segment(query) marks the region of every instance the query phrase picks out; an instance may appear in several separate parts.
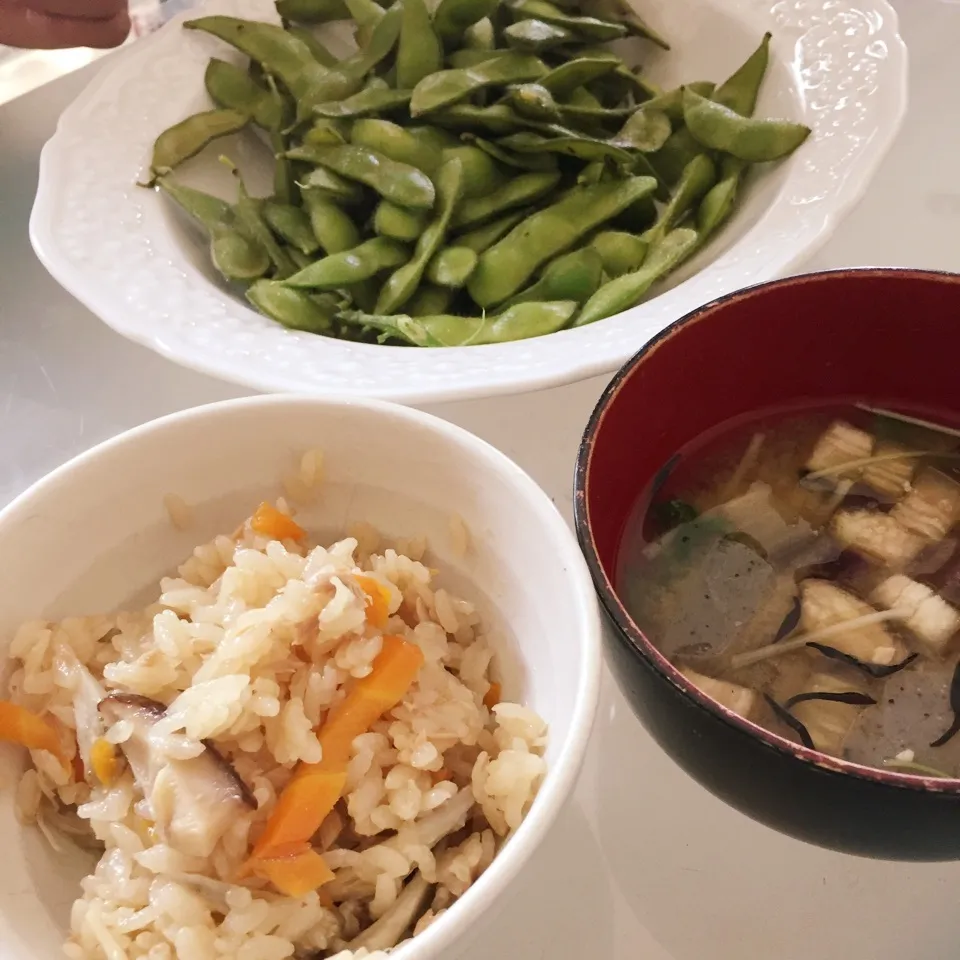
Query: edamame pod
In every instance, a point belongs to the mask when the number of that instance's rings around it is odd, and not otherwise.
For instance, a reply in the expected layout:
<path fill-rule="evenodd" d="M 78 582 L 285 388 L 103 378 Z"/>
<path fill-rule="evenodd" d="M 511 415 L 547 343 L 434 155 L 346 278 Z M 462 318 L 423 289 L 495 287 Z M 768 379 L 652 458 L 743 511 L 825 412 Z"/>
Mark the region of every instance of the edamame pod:
<path fill-rule="evenodd" d="M 436 7 L 433 17 L 434 26 L 445 45 L 449 48 L 456 44 L 470 27 L 491 16 L 499 6 L 498 0 L 440 0 Z"/>
<path fill-rule="evenodd" d="M 560 174 L 556 172 L 532 172 L 515 177 L 500 188 L 484 196 L 464 201 L 459 206 L 453 221 L 453 228 L 464 229 L 476 226 L 519 206 L 525 206 L 549 193 L 560 182 Z"/>
<path fill-rule="evenodd" d="M 501 302 L 520 290 L 539 267 L 574 245 L 577 241 L 640 199 L 653 193 L 656 188 L 656 180 L 646 177 L 631 177 L 623 180 L 601 183 L 591 187 L 577 188 L 557 203 L 532 215 L 481 255 L 479 264 L 467 287 L 475 302 L 483 308 Z"/>
<path fill-rule="evenodd" d="M 376 237 L 348 250 L 328 256 L 306 267 L 283 282 L 289 287 L 323 290 L 330 290 L 348 287 L 374 276 L 378 273 L 406 262 L 408 255 L 408 249 L 394 240 L 383 237 Z"/>
<path fill-rule="evenodd" d="M 343 0 L 276 0 L 276 9 L 278 14 L 285 19 L 306 23 L 323 23 L 347 18 L 350 14 Z"/>
<path fill-rule="evenodd" d="M 246 70 L 232 63 L 212 57 L 205 71 L 204 80 L 206 91 L 219 107 L 245 113 L 259 126 L 268 130 L 280 129 L 285 123 L 283 101 L 255 82 Z"/>
<path fill-rule="evenodd" d="M 196 114 L 165 130 L 159 135 L 154 144 L 151 163 L 151 185 L 161 176 L 169 172 L 186 160 L 196 155 L 216 139 L 238 132 L 249 123 L 250 114 L 230 109 L 217 109 Z"/>
<path fill-rule="evenodd" d="M 510 25 L 502 33 L 507 46 L 521 51 L 532 52 L 548 51 L 553 48 L 576 40 L 576 35 L 569 30 L 543 21 L 532 19 L 525 19 Z"/>
<path fill-rule="evenodd" d="M 548 72 L 543 62 L 537 57 L 518 53 L 508 53 L 469 69 L 439 71 L 421 80 L 414 89 L 410 105 L 411 115 L 415 117 L 453 105 L 490 86 L 523 82 L 536 79 Z"/>
<path fill-rule="evenodd" d="M 451 137 L 441 147 L 437 137 L 411 129 L 406 129 L 388 120 L 369 118 L 357 120 L 350 131 L 350 142 L 358 146 L 366 147 L 396 162 L 406 164 L 422 171 L 430 177 L 435 175 L 442 161 L 444 147 L 458 143 Z"/>
<path fill-rule="evenodd" d="M 680 228 L 670 233 L 658 244 L 650 250 L 642 267 L 638 270 L 610 281 L 602 286 L 585 305 L 575 321 L 575 326 L 585 325 L 621 312 L 637 304 L 655 282 L 673 269 L 697 247 L 698 236 L 695 230 Z"/>
<path fill-rule="evenodd" d="M 454 239 L 457 245 L 470 248 L 479 254 L 491 246 L 504 236 L 526 217 L 526 212 L 522 210 L 512 212 L 462 234 Z"/>
<path fill-rule="evenodd" d="M 396 62 L 398 87 L 413 89 L 425 77 L 441 69 L 443 62 L 443 50 L 441 42 L 435 31 L 424 0 L 403 0 L 403 17 Z"/>
<path fill-rule="evenodd" d="M 315 167 L 299 179 L 298 184 L 302 190 L 310 191 L 315 195 L 323 195 L 339 204 L 353 205 L 362 202 L 364 198 L 364 190 L 360 184 L 339 176 L 335 172 L 324 167 Z"/>
<path fill-rule="evenodd" d="M 325 167 L 344 177 L 365 184 L 385 198 L 399 205 L 413 208 L 429 209 L 433 206 L 435 198 L 434 185 L 425 173 L 407 164 L 395 161 L 371 149 L 353 144 L 326 146 L 308 145 L 288 151 L 287 156 L 291 159 L 314 163 Z"/>
<path fill-rule="evenodd" d="M 446 149 L 443 153 L 444 160 L 454 157 L 459 158 L 463 167 L 464 187 L 463 196 L 465 200 L 489 195 L 504 185 L 506 178 L 494 159 L 476 146 L 468 145 L 461 145 Z"/>
<path fill-rule="evenodd" d="M 458 289 L 464 286 L 476 267 L 478 260 L 478 254 L 469 247 L 457 246 L 451 246 L 440 250 L 429 263 L 426 274 L 427 278 L 430 282 L 439 286 Z"/>
<path fill-rule="evenodd" d="M 319 244 L 311 226 L 309 217 L 301 207 L 290 204 L 267 200 L 262 207 L 263 216 L 268 225 L 279 237 L 304 254 L 309 255 L 319 250 Z"/>
<path fill-rule="evenodd" d="M 421 347 L 467 346 L 509 342 L 553 333 L 565 327 L 578 308 L 576 302 L 530 303 L 519 304 L 504 311 L 497 316 L 472 318 L 446 315 L 413 317 L 408 315 L 373 315 L 348 311 L 337 314 L 340 319 L 350 324 L 377 329 L 387 336 Z"/>
<path fill-rule="evenodd" d="M 405 304 L 414 293 L 428 264 L 443 242 L 454 211 L 463 191 L 463 168 L 459 158 L 453 157 L 443 162 L 437 176 L 437 187 L 439 198 L 437 215 L 424 231 L 417 244 L 413 258 L 389 277 L 383 286 L 375 308 L 378 314 L 392 313 Z"/>
<path fill-rule="evenodd" d="M 721 151 L 750 162 L 768 162 L 787 156 L 803 143 L 811 132 L 809 127 L 791 121 L 747 118 L 720 104 L 704 98 L 689 90 L 684 91 L 684 115 L 687 128 L 695 139 L 705 147 Z"/>
<path fill-rule="evenodd" d="M 386 200 L 381 200 L 374 213 L 373 226 L 375 231 L 378 235 L 404 241 L 414 241 L 419 238 L 429 221 L 429 215 L 427 211 L 416 210 L 400 207 Z"/>
<path fill-rule="evenodd" d="M 596 235 L 591 242 L 591 247 L 597 251 L 602 263 L 603 271 L 612 279 L 637 270 L 642 266 L 649 248 L 648 242 L 633 234 L 620 231 L 605 231 Z"/>
<path fill-rule="evenodd" d="M 249 282 L 265 275 L 271 269 L 271 261 L 264 248 L 234 230 L 219 227 L 214 233 L 210 243 L 210 253 L 212 262 L 220 274 L 229 281 Z"/>
<path fill-rule="evenodd" d="M 603 267 L 600 254 L 589 246 L 561 256 L 548 264 L 539 280 L 509 300 L 504 306 L 510 306 L 525 302 L 567 300 L 582 304 L 596 291 L 601 282 Z"/>
<path fill-rule="evenodd" d="M 264 314 L 291 329 L 313 333 L 327 333 L 333 330 L 333 318 L 331 312 L 306 293 L 286 286 L 278 281 L 266 280 L 257 280 L 246 292 L 246 296 L 252 305 Z"/>
<path fill-rule="evenodd" d="M 357 246 L 361 241 L 359 230 L 348 215 L 322 191 L 303 190 L 302 195 L 314 234 L 322 249 L 327 254 L 334 254 Z"/>
<path fill-rule="evenodd" d="M 760 90 L 769 63 L 769 46 L 773 35 L 767 32 L 756 50 L 739 69 L 717 88 L 709 98 L 743 116 L 749 117 L 753 115 Z M 704 96 L 709 96 L 698 90 L 693 91 Z"/>
<path fill-rule="evenodd" d="M 396 109 L 409 103 L 412 93 L 410 89 L 367 88 L 347 98 L 314 105 L 313 112 L 318 116 L 326 118 L 354 118 Z"/>
<path fill-rule="evenodd" d="M 663 210 L 657 223 L 643 235 L 643 239 L 653 248 L 660 243 L 668 232 L 674 228 L 688 211 L 713 187 L 717 178 L 715 165 L 707 154 L 702 154 L 690 161 L 683 173 L 669 201 Z"/>

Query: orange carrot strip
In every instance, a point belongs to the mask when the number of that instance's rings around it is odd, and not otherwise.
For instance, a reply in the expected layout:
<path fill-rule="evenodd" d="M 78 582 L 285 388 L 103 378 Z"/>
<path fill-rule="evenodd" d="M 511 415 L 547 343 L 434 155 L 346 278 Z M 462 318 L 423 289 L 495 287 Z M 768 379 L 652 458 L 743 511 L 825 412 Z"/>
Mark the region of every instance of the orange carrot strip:
<path fill-rule="evenodd" d="M 389 615 L 389 607 L 390 593 L 388 589 L 372 577 L 358 575 L 354 579 L 368 598 L 366 616 L 367 620 L 374 628 L 382 630 L 386 625 Z"/>
<path fill-rule="evenodd" d="M 32 750 L 46 750 L 66 764 L 63 748 L 56 727 L 45 718 L 8 701 L 0 701 L 0 740 L 13 742 Z"/>
<path fill-rule="evenodd" d="M 500 684 L 496 682 L 492 682 L 487 692 L 483 698 L 484 705 L 491 709 L 501 702 L 502 689 Z"/>
<path fill-rule="evenodd" d="M 289 515 L 285 514 L 267 502 L 262 502 L 252 517 L 250 523 L 252 531 L 276 540 L 294 539 L 299 540 L 305 536 L 305 532 Z"/>
<path fill-rule="evenodd" d="M 113 744 L 103 738 L 99 738 L 92 744 L 90 759 L 92 769 L 100 782 L 105 786 L 110 787 L 115 780 L 118 772 L 119 762 L 117 751 Z"/>
<path fill-rule="evenodd" d="M 270 881 L 277 890 L 288 896 L 301 897 L 333 879 L 334 875 L 320 854 L 308 846 L 304 846 L 301 850 L 289 856 L 256 860 L 254 869 L 257 874 Z"/>
<path fill-rule="evenodd" d="M 314 835 L 341 795 L 346 781 L 346 769 L 353 740 L 366 731 L 386 712 L 400 702 L 414 680 L 423 662 L 423 654 L 419 647 L 397 636 L 388 635 L 383 638 L 383 646 L 368 676 L 356 682 L 345 698 L 331 709 L 318 735 L 323 751 L 322 760 L 316 764 L 300 764 L 281 794 L 261 836 L 254 847 L 253 860 L 269 858 L 282 848 L 307 843 Z"/>

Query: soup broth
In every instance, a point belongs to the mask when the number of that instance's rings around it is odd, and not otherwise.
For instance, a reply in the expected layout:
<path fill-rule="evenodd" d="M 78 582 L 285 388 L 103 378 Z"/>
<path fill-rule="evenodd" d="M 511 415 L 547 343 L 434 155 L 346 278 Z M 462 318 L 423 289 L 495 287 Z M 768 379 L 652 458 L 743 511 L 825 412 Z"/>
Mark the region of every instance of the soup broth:
<path fill-rule="evenodd" d="M 618 565 L 618 592 L 637 626 L 691 682 L 724 707 L 800 744 L 859 763 L 929 775 L 960 776 L 960 551 L 960 431 L 868 407 L 831 405 L 797 412 L 764 415 L 728 427 L 678 452 L 641 496 L 623 540 Z"/>

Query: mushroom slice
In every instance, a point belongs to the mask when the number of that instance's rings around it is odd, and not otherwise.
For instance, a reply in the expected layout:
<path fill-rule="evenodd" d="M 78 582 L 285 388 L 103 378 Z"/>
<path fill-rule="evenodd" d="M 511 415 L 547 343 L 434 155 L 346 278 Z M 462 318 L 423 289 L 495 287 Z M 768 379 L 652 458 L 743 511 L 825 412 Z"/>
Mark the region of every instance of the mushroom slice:
<path fill-rule="evenodd" d="M 942 540 L 960 517 L 960 484 L 938 470 L 927 468 L 920 473 L 907 496 L 896 505 L 890 515 L 907 530 L 933 541 Z"/>
<path fill-rule="evenodd" d="M 824 580 L 808 579 L 800 585 L 801 605 L 801 625 L 804 633 L 812 633 L 850 622 L 850 628 L 833 634 L 828 639 L 829 646 L 865 663 L 887 665 L 901 661 L 908 653 L 902 641 L 889 632 L 884 624 L 875 619 L 865 622 L 857 622 L 871 615 L 876 618 L 877 611 L 871 606 L 850 593 Z"/>
<path fill-rule="evenodd" d="M 928 651 L 936 656 L 941 656 L 948 643 L 960 627 L 960 613 L 927 586 L 901 574 L 897 574 L 886 579 L 871 593 L 871 601 L 886 609 L 903 608 L 911 612 L 904 617 L 905 626 Z"/>
<path fill-rule="evenodd" d="M 355 951 L 364 948 L 371 953 L 389 949 L 397 945 L 427 907 L 433 886 L 417 871 L 400 893 L 392 905 L 372 924 L 353 940 L 346 945 L 348 950 Z"/>
<path fill-rule="evenodd" d="M 738 684 L 713 678 L 697 672 L 686 667 L 681 667 L 680 672 L 702 692 L 716 701 L 722 706 L 745 718 L 749 718 L 756 708 L 758 701 L 756 691 Z"/>
<path fill-rule="evenodd" d="M 861 478 L 864 484 L 883 497 L 898 500 L 908 491 L 916 465 L 916 458 L 909 456 L 897 457 L 898 454 L 907 454 L 911 451 L 906 447 L 891 441 L 879 441 L 873 452 L 874 457 L 883 458 L 865 466 Z"/>
<path fill-rule="evenodd" d="M 165 754 L 162 738 L 152 737 L 152 727 L 166 714 L 164 705 L 148 698 L 135 695 L 113 694 L 104 699 L 99 706 L 100 713 L 109 724 L 125 719 L 132 723 L 133 733 L 121 746 L 138 784 L 150 806 L 158 828 L 166 843 L 185 854 L 205 858 L 211 855 L 218 842 L 238 816 L 256 808 L 256 802 L 249 790 L 226 759 L 209 743 L 205 741 L 203 753 L 188 760 L 172 759 Z"/>
<path fill-rule="evenodd" d="M 898 569 L 905 566 L 914 560 L 927 543 L 926 538 L 905 528 L 893 515 L 867 509 L 849 509 L 837 511 L 832 518 L 830 529 L 831 535 L 842 544 L 871 562 Z"/>
<path fill-rule="evenodd" d="M 844 470 L 838 469 L 851 462 L 862 460 L 871 456 L 873 450 L 874 440 L 871 434 L 859 429 L 844 421 L 835 421 L 819 439 L 806 464 L 807 471 L 811 473 L 829 472 L 829 479 L 834 481 L 842 478 L 855 479 L 861 474 L 860 466 Z"/>

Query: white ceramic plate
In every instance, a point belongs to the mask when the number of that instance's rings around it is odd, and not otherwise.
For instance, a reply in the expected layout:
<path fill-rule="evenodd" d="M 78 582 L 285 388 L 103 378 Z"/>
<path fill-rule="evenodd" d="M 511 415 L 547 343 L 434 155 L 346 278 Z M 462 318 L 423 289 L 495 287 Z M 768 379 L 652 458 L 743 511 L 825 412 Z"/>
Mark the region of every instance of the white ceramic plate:
<path fill-rule="evenodd" d="M 754 175 L 728 228 L 655 299 L 602 322 L 538 339 L 501 345 L 431 350 L 349 343 L 286 330 L 254 312 L 217 282 L 202 241 L 186 231 L 160 195 L 134 186 L 147 165 L 154 137 L 164 128 L 208 106 L 201 77 L 210 55 L 230 56 L 224 44 L 181 30 L 178 19 L 117 57 L 62 115 L 57 131 L 42 153 L 38 194 L 29 227 L 34 248 L 55 279 L 115 330 L 188 367 L 261 390 L 346 394 L 428 402 L 540 389 L 614 370 L 662 327 L 702 304 L 738 288 L 786 274 L 823 243 L 864 192 L 900 125 L 906 107 L 907 58 L 893 9 L 882 0 L 636 0 L 645 17 L 673 41 L 671 53 L 644 52 L 649 76 L 666 86 L 696 79 L 722 79 L 738 66 L 768 29 L 774 32 L 771 66 L 757 114 L 801 119 L 814 129 L 811 138 L 790 159 Z M 262 19 L 275 18 L 271 0 L 211 0 L 204 9 Z M 209 187 L 225 175 L 215 156 L 226 149 L 222 143 L 190 163 L 184 174 Z M 252 158 L 240 141 L 225 147 L 244 167 Z"/>

